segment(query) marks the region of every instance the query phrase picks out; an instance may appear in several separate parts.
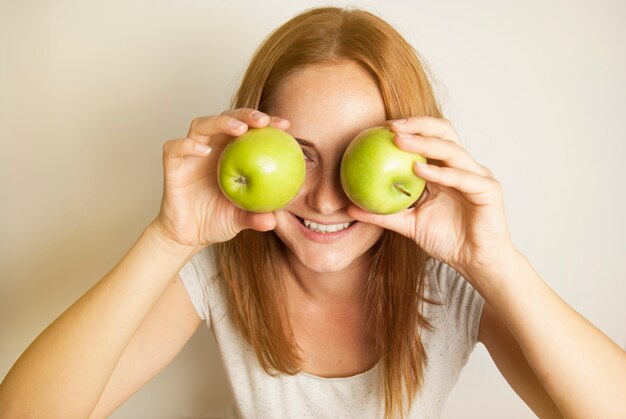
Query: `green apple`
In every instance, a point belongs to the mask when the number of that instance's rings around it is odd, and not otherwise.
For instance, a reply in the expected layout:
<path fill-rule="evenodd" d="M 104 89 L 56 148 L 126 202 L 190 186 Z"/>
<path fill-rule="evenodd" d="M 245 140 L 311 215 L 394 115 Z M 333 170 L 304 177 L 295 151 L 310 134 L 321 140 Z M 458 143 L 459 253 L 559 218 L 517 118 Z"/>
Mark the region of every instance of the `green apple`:
<path fill-rule="evenodd" d="M 385 127 L 374 127 L 366 130 L 357 135 L 350 143 L 345 151 L 341 161 L 340 176 L 342 187 L 349 198 L 354 204 L 367 211 L 378 214 L 388 214 L 398 212 L 409 207 L 418 200 L 425 187 L 425 181 L 416 175 L 413 168 L 416 161 L 427 162 L 423 156 L 405 151 L 396 146 L 393 141 L 395 134 Z"/>
<path fill-rule="evenodd" d="M 230 141 L 221 154 L 218 163 L 218 182 L 223 193 L 233 204 L 243 209 L 253 212 L 271 212 L 285 207 L 297 194 L 303 185 L 306 173 L 306 165 L 303 152 L 297 141 L 285 131 L 269 126 L 262 128 L 252 128 L 242 135 Z"/>

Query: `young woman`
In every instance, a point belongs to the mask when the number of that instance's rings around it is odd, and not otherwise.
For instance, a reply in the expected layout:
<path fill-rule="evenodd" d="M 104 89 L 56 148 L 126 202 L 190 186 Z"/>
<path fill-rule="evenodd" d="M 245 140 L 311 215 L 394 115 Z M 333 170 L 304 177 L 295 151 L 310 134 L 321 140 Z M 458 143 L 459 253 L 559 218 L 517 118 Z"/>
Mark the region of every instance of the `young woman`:
<path fill-rule="evenodd" d="M 324 8 L 304 12 L 275 31 L 256 52 L 229 111 L 194 120 L 186 137 L 164 143 L 164 191 L 160 212 L 117 266 L 48 327 L 21 356 L 0 386 L 0 417 L 105 417 L 169 363 L 203 321 L 215 334 L 236 399 L 238 414 L 244 417 L 439 417 L 445 400 L 476 343 L 481 341 L 510 385 L 539 417 L 626 417 L 626 353 L 552 292 L 514 245 L 508 231 L 500 185 L 492 173 L 465 151 L 452 125 L 441 116 L 426 75 L 415 52 L 392 27 L 366 11 Z M 272 124 L 290 133 L 299 140 L 307 159 L 307 181 L 298 195 L 284 210 L 256 215 L 234 207 L 221 193 L 216 180 L 216 162 L 225 144 L 248 129 Z M 414 207 L 385 217 L 368 213 L 351 204 L 340 187 L 338 169 L 344 148 L 359 131 L 383 124 L 395 132 L 397 147 L 426 156 L 430 164 L 415 167 L 416 174 L 427 181 L 426 191 Z"/>

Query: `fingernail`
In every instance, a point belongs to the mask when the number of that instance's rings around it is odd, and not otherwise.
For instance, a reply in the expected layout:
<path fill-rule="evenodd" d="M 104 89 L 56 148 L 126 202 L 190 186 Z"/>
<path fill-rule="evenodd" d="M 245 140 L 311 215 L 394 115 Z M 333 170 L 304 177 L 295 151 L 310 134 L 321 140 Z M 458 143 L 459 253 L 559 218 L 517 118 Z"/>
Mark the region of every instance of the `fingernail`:
<path fill-rule="evenodd" d="M 394 120 L 390 121 L 391 124 L 396 125 L 400 125 L 405 123 L 408 121 L 405 119 L 397 119 L 399 120 Z"/>
<path fill-rule="evenodd" d="M 401 139 L 404 140 L 410 141 L 415 139 L 415 137 L 413 135 L 405 133 L 396 133 L 396 136 Z"/>
<path fill-rule="evenodd" d="M 244 123 L 238 120 L 234 120 L 234 119 L 229 121 L 229 125 L 231 128 L 238 129 L 245 125 Z"/>
<path fill-rule="evenodd" d="M 279 118 L 279 117 L 275 119 L 275 122 L 278 123 L 288 123 L 289 121 L 285 119 L 281 118 Z"/>
<path fill-rule="evenodd" d="M 267 115 L 261 112 L 257 111 L 255 111 L 254 113 L 253 111 L 252 117 L 257 120 L 260 120 L 267 117 Z"/>

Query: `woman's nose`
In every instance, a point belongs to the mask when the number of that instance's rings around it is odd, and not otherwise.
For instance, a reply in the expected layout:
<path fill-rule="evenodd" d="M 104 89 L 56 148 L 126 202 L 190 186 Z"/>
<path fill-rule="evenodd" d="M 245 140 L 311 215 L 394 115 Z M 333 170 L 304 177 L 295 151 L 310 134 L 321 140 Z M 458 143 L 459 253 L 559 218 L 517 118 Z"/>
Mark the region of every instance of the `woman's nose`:
<path fill-rule="evenodd" d="M 349 200 L 345 194 L 341 186 L 338 170 L 331 173 L 326 173 L 316 179 L 311 179 L 311 183 L 307 197 L 308 205 L 315 209 L 321 214 L 332 214 L 347 207 Z"/>

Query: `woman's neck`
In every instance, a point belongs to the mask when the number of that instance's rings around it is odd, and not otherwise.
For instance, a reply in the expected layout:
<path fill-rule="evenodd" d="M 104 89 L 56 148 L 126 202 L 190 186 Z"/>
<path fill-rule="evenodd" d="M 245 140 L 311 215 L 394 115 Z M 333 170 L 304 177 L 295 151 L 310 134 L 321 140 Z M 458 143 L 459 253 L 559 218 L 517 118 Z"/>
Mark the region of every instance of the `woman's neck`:
<path fill-rule="evenodd" d="M 289 299 L 309 304 L 313 303 L 317 305 L 341 307 L 358 305 L 362 304 L 364 296 L 363 290 L 371 265 L 372 253 L 368 252 L 360 257 L 347 267 L 339 271 L 333 272 L 317 272 L 308 268 L 294 257 L 287 257 L 291 269 L 287 269 L 285 277 L 285 288 Z"/>

